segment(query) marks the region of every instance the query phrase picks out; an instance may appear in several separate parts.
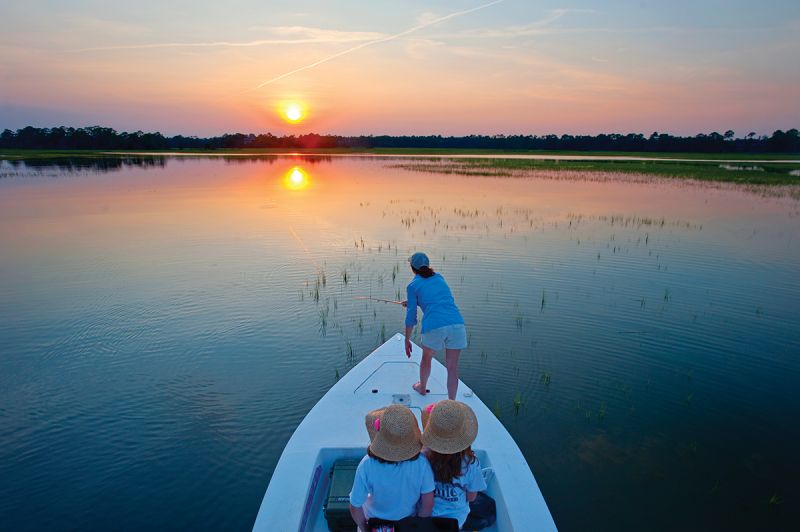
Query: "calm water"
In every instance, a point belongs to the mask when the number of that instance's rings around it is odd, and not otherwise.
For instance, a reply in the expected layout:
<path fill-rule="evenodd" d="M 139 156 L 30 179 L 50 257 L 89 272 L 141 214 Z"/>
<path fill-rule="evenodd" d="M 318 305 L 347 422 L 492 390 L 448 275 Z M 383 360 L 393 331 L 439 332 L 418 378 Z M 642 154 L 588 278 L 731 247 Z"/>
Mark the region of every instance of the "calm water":
<path fill-rule="evenodd" d="M 745 190 L 680 183 L 607 180 L 600 175 L 500 179 L 417 173 L 390 159 L 292 158 L 219 160 L 193 158 L 0 165 L 0 521 L 2 530 L 250 529 L 280 452 L 299 421 L 340 375 L 403 326 L 400 307 L 356 300 L 355 296 L 402 297 L 410 275 L 405 258 L 415 250 L 426 250 L 450 284 L 471 332 L 471 347 L 462 354 L 461 376 L 498 415 L 519 443 L 561 530 L 789 530 L 800 520 L 798 393 L 800 370 L 800 207 L 797 200 L 762 196 Z"/>

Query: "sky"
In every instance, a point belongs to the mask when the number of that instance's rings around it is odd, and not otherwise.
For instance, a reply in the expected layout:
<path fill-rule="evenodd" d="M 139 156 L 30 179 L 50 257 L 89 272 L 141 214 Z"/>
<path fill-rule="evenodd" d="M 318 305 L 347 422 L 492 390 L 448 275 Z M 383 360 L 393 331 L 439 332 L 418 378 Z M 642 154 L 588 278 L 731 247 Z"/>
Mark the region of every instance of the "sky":
<path fill-rule="evenodd" d="M 324 133 L 347 135 L 372 134 L 595 134 L 603 132 L 658 132 L 685 135 L 732 130 L 739 136 L 800 126 L 800 3 L 796 0 L 652 0 L 561 1 L 505 0 L 373 1 L 275 0 L 213 2 L 140 0 L 136 2 L 3 0 L 0 40 L 0 128 L 103 125 L 122 131 L 159 131 L 163 133 L 206 136 L 231 132 L 287 134 Z M 288 123 L 279 110 L 292 101 L 302 106 L 306 115 L 296 123 Z"/>

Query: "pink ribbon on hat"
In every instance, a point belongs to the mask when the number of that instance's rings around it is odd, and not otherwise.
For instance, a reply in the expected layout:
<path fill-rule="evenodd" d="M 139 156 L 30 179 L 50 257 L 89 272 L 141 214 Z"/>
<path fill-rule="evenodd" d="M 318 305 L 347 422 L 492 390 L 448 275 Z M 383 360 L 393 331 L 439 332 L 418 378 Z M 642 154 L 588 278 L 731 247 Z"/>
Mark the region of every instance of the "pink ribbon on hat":
<path fill-rule="evenodd" d="M 435 403 L 431 403 L 426 407 L 426 411 L 429 415 L 435 406 Z"/>
<path fill-rule="evenodd" d="M 376 418 L 373 423 L 373 428 L 374 426 L 375 431 L 380 431 L 380 418 Z"/>

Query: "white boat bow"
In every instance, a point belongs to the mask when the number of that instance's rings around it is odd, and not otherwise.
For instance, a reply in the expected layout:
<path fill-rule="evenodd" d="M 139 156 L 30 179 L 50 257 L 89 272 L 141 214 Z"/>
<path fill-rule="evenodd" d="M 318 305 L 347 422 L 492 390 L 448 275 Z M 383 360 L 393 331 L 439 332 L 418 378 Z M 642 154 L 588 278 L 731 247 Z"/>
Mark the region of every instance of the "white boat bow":
<path fill-rule="evenodd" d="M 261 504 L 253 529 L 259 532 L 320 532 L 328 530 L 322 508 L 328 489 L 329 472 L 335 460 L 342 458 L 362 458 L 370 441 L 364 425 L 364 416 L 371 410 L 395 403 L 408 405 L 419 419 L 422 408 L 446 398 L 446 368 L 434 359 L 428 385 L 429 393 L 423 397 L 412 390 L 411 384 L 418 380 L 421 349 L 415 345 L 410 359 L 405 356 L 403 335 L 396 334 L 353 368 L 336 383 L 313 408 L 296 429 L 282 453 Z M 482 467 L 491 469 L 487 492 L 497 502 L 497 522 L 488 531 L 546 531 L 557 530 L 552 517 L 531 471 L 520 450 L 507 431 L 495 416 L 463 382 L 459 382 L 457 399 L 467 404 L 474 410 L 479 422 L 478 436 L 472 446 L 478 456 Z"/>

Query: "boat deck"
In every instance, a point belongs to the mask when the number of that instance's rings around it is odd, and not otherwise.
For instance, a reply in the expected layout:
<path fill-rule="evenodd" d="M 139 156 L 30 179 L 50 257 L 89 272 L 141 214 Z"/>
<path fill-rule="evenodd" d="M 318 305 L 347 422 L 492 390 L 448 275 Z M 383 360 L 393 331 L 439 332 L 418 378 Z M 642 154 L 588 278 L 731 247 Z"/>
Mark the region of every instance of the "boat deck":
<path fill-rule="evenodd" d="M 337 382 L 302 421 L 288 443 L 278 463 L 260 508 L 253 531 L 328 531 L 327 524 L 322 513 L 322 505 L 328 489 L 330 470 L 335 460 L 342 458 L 359 459 L 364 456 L 369 440 L 364 424 L 364 416 L 371 410 L 394 403 L 405 404 L 420 418 L 422 409 L 430 404 L 446 398 L 446 368 L 434 360 L 427 395 L 422 396 L 411 390 L 411 385 L 418 380 L 421 349 L 416 345 L 410 359 L 405 356 L 403 335 L 397 334 L 367 357 Z M 460 382 L 457 399 L 466 403 L 475 411 L 479 424 L 479 433 L 473 445 L 483 468 L 492 468 L 486 492 L 497 501 L 498 517 L 496 525 L 488 530 L 556 530 L 555 525 L 540 491 L 520 450 L 500 422 L 466 385 Z"/>

